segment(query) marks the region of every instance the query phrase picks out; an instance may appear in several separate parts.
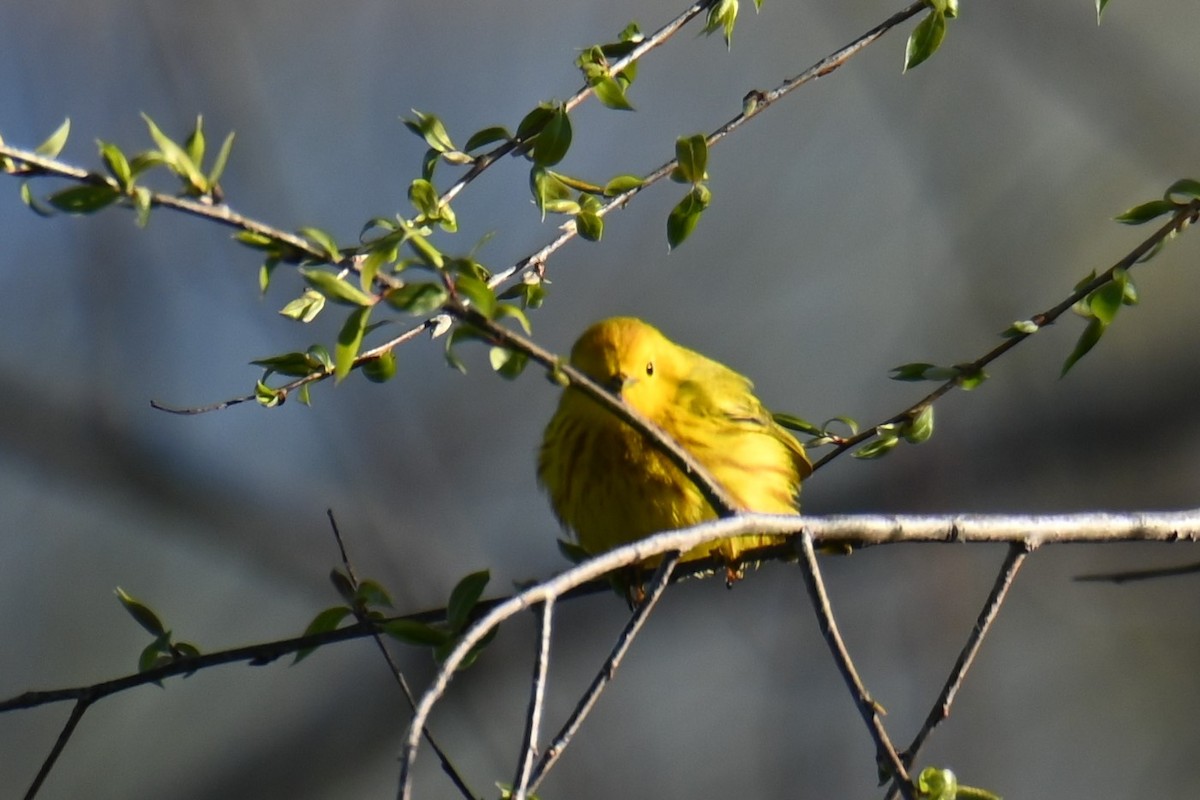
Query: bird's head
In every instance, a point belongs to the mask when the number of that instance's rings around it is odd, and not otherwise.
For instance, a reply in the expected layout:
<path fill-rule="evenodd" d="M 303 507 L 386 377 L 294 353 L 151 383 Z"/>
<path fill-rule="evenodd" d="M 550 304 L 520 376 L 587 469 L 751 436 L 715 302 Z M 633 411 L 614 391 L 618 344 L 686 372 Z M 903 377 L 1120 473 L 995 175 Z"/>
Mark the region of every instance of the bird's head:
<path fill-rule="evenodd" d="M 671 392 L 666 391 L 673 364 L 675 346 L 654 327 L 638 319 L 630 317 L 615 317 L 594 324 L 581 335 L 572 348 L 570 362 L 575 367 L 643 413 L 653 418 L 658 407 L 663 403 L 670 402 Z"/>

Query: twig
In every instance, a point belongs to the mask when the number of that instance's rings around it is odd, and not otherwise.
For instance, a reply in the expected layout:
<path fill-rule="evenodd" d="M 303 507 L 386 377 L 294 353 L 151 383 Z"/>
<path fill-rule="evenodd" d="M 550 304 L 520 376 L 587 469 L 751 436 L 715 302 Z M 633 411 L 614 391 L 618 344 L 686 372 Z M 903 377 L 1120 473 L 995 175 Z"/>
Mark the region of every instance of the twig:
<path fill-rule="evenodd" d="M 880 707 L 871 698 L 859 676 L 839 631 L 823 582 L 815 553 L 811 534 L 805 529 L 800 536 L 801 564 L 805 581 L 821 631 L 848 688 L 876 746 L 876 760 L 879 768 L 887 773 L 906 800 L 915 800 L 915 791 L 907 770 L 890 739 L 880 717 Z"/>
<path fill-rule="evenodd" d="M 1086 574 L 1077 576 L 1073 580 L 1080 582 L 1109 582 L 1117 584 L 1184 575 L 1195 574 L 1200 571 L 1200 562 L 1184 565 L 1107 573 Z"/>
<path fill-rule="evenodd" d="M 529 707 L 527 715 L 524 741 L 515 778 L 513 784 L 514 800 L 526 800 L 529 790 L 529 783 L 540 736 L 540 727 L 543 711 L 552 633 L 552 618 L 556 598 L 550 597 L 543 603 L 540 618 L 539 643 L 538 651 L 534 666 Z"/>
<path fill-rule="evenodd" d="M 617 640 L 613 649 L 551 744 L 545 751 L 530 780 L 530 790 L 535 791 L 570 743 L 602 693 L 614 676 L 625 654 L 670 582 L 674 571 L 682 555 L 677 551 L 665 556 L 652 579 L 646 597 L 633 613 Z"/>
<path fill-rule="evenodd" d="M 91 699 L 85 698 L 79 698 L 76 703 L 67 721 L 25 795 L 25 800 L 32 800 L 37 794 L 82 718 L 84 714 L 91 705 Z"/>
<path fill-rule="evenodd" d="M 359 623 L 369 628 L 371 637 L 382 655 L 393 677 L 401 689 L 410 709 L 415 709 L 415 698 L 405 678 L 393 656 L 386 646 L 378 630 L 359 603 L 353 603 L 352 610 Z M 475 794 L 426 726 L 422 733 L 437 757 L 443 770 L 462 795 L 468 800 L 477 800 L 480 796 Z M 349 557 L 332 509 L 327 509 L 327 514 L 351 588 L 354 592 L 358 591 L 359 581 Z"/>
<path fill-rule="evenodd" d="M 922 727 L 902 755 L 902 759 L 906 767 L 911 768 L 926 739 L 939 724 L 949 717 L 952 704 L 992 624 L 996 618 L 1016 575 L 1031 550 L 1019 544 L 1011 544 L 988 597 L 983 606 L 971 633 Z M 894 784 L 887 796 L 890 800 L 896 796 L 896 788 Z"/>
<path fill-rule="evenodd" d="M 1169 237 L 1183 230 L 1200 216 L 1200 199 L 1194 199 L 1185 206 L 1180 207 L 1169 220 L 1111 267 L 1074 291 L 1065 299 L 1051 308 L 1032 316 L 1029 320 L 1036 326 L 1033 332 L 1016 333 L 974 361 L 961 366 L 965 373 L 979 373 L 986 366 L 1043 328 L 1055 322 L 1060 316 L 1093 291 L 1112 280 L 1115 271 L 1131 269 L 1147 254 Z M 851 437 L 839 440 L 834 449 L 814 463 L 814 472 L 852 448 L 878 435 L 881 427 L 911 419 L 916 412 L 932 403 L 959 385 L 959 380 L 955 378 L 947 381 L 905 410 Z"/>
<path fill-rule="evenodd" d="M 754 90 L 750 93 L 758 99 L 753 108 L 748 107 L 708 135 L 705 139 L 711 147 L 750 119 L 799 87 L 834 71 L 897 25 L 928 7 L 924 0 L 918 0 L 911 5 L 848 44 L 822 59 L 797 76 L 788 79 L 769 92 Z M 493 289 L 531 270 L 542 270 L 551 256 L 577 236 L 578 231 L 573 220 L 560 225 L 560 233 L 544 246 L 491 276 L 486 283 Z M 609 66 L 614 75 L 649 49 L 651 43 L 660 44 L 710 4 L 712 0 L 705 0 L 694 4 L 623 58 Z M 393 338 L 359 354 L 352 363 L 356 367 L 389 351 L 429 329 L 438 329 L 447 320 L 446 313 L 438 313 Z M 639 186 L 605 200 L 595 213 L 602 218 L 617 208 L 623 208 L 636 194 L 668 177 L 677 165 L 677 160 L 671 159 L 646 175 Z M 203 413 L 254 400 L 255 396 L 250 394 L 206 406 L 191 408 L 177 408 L 153 403 L 155 408 L 183 414 Z M 312 383 L 324 380 L 333 374 L 328 368 L 299 378 L 274 389 L 284 395 Z M 481 157 L 480 172 L 496 160 L 519 147 L 514 143 L 505 143 Z M 474 177 L 477 170 L 473 168 L 441 197 L 448 202 Z M 583 89 L 568 101 L 568 109 L 583 100 L 591 89 Z"/>

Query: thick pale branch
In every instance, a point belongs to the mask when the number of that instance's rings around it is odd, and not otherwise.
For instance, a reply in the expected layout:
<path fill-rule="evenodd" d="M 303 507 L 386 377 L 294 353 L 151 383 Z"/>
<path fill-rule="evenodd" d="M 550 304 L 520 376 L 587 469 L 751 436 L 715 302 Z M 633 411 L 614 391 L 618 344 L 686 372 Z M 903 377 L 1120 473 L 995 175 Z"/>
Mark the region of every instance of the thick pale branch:
<path fill-rule="evenodd" d="M 1045 544 L 1062 543 L 1137 541 L 1200 541 L 1200 509 L 1175 512 L 1097 513 L 1041 516 L 950 515 L 946 516 L 805 516 L 746 514 L 718 520 L 686 529 L 661 533 L 598 555 L 549 580 L 529 588 L 495 606 L 467 631 L 445 660 L 435 680 L 419 702 L 404 743 L 401 758 L 400 798 L 411 797 L 410 775 L 423 725 L 465 657 L 495 626 L 523 610 L 608 573 L 674 550 L 684 552 L 726 537 L 754 533 L 798 535 L 806 531 L 814 543 L 860 546 L 905 542 L 991 542 L 1017 543 L 1031 551 Z"/>

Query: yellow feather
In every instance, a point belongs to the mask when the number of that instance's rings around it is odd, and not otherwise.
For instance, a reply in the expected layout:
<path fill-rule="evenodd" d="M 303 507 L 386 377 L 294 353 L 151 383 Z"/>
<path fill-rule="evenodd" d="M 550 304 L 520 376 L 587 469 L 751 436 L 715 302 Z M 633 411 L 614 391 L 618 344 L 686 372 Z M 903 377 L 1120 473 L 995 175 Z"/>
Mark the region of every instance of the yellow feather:
<path fill-rule="evenodd" d="M 742 510 L 770 513 L 797 513 L 800 483 L 813 469 L 801 443 L 776 423 L 752 392 L 752 382 L 727 367 L 670 341 L 654 327 L 633 317 L 605 319 L 584 331 L 571 350 L 570 363 L 657 424 L 706 467 Z M 641 435 L 577 389 L 567 387 L 545 432 L 538 460 L 538 479 L 548 493 L 555 514 L 588 553 L 598 553 L 664 530 L 689 526 L 715 517 L 715 512 L 691 482 Z M 685 561 L 717 554 L 734 566 L 744 550 L 774 542 L 779 537 L 747 534 L 685 553 Z"/>

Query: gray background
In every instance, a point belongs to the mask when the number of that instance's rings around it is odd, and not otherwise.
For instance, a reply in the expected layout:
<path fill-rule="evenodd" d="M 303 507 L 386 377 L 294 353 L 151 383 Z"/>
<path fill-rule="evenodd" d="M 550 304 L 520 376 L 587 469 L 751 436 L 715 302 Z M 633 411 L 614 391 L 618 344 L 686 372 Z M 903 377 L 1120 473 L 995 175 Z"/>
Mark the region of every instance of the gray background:
<path fill-rule="evenodd" d="M 247 360 L 333 338 L 337 314 L 305 330 L 275 313 L 301 286 L 285 274 L 264 301 L 256 295 L 257 258 L 202 221 L 161 212 L 141 231 L 127 212 L 42 220 L 22 207 L 12 178 L 0 190 L 0 643 L 0 695 L 100 681 L 129 672 L 147 638 L 112 598 L 118 585 L 152 604 L 179 636 L 210 650 L 296 634 L 317 611 L 337 602 L 324 576 L 338 560 L 323 511 L 335 509 L 359 571 L 388 585 L 402 611 L 440 605 L 458 576 L 489 566 L 495 592 L 561 570 L 554 522 L 533 480 L 533 453 L 556 393 L 534 370 L 511 384 L 494 377 L 477 347 L 465 377 L 444 368 L 439 342 L 403 347 L 397 379 L 381 388 L 357 378 L 314 390 L 315 408 L 250 406 L 188 419 L 152 411 L 149 400 L 193 406 L 248 392 L 258 374 Z M 962 362 L 995 345 L 998 330 L 1058 301 L 1084 273 L 1106 268 L 1146 234 L 1109 218 L 1196 170 L 1200 154 L 1200 6 L 1192 0 L 1115 1 L 1098 29 L 1092 2 L 1018 3 L 965 3 L 941 53 L 911 74 L 900 75 L 906 27 L 764 114 L 710 154 L 714 203 L 691 240 L 668 255 L 663 220 L 682 188 L 664 183 L 609 218 L 603 244 L 572 243 L 550 263 L 551 299 L 533 318 L 538 340 L 562 352 L 588 320 L 631 312 L 753 377 L 766 403 L 817 420 L 844 414 L 869 424 L 910 404 L 924 388 L 886 380 L 887 369 L 905 361 Z M 423 147 L 398 121 L 411 107 L 441 114 L 459 143 L 487 124 L 514 126 L 531 106 L 577 89 L 576 48 L 609 39 L 632 18 L 649 31 L 683 9 L 668 2 L 152 2 L 54 0 L 0 5 L 0 135 L 31 148 L 69 115 L 75 130 L 63 158 L 96 167 L 93 139 L 148 146 L 139 110 L 179 137 L 202 112 L 213 146 L 231 128 L 239 134 L 224 185 L 234 208 L 287 229 L 316 224 L 351 242 L 366 218 L 401 211 Z M 940 403 L 935 438 L 874 463 L 841 459 L 805 486 L 805 509 L 814 513 L 1165 509 L 1197 506 L 1197 239 L 1190 233 L 1135 275 L 1143 298 L 1065 381 L 1056 376 L 1083 324 L 1069 317 L 995 364 L 984 387 Z M 1071 582 L 1079 572 L 1196 560 L 1195 547 L 1052 547 L 1030 559 L 947 724 L 934 735 L 925 758 L 1008 797 L 1195 797 L 1200 791 L 1196 746 L 1197 578 L 1117 588 Z M 572 750 L 542 790 L 543 797 L 876 797 L 872 746 L 818 636 L 797 569 L 771 564 L 729 593 L 713 580 L 672 590 Z M 230 666 L 107 699 L 89 712 L 44 790 L 44 798 L 392 797 L 406 710 L 370 642 L 325 649 L 297 668 Z M 576 143 L 563 169 L 600 180 L 662 164 L 677 135 L 712 129 L 736 113 L 747 90 L 770 88 L 896 11 L 895 3 L 768 3 L 757 17 L 746 7 L 731 50 L 690 30 L 643 62 L 630 115 L 587 104 L 574 115 Z M 852 650 L 898 742 L 915 732 L 968 631 L 1003 554 L 999 547 L 889 547 L 826 562 L 830 590 Z M 434 715 L 433 728 L 481 794 L 513 775 L 531 652 L 532 619 L 512 623 Z M 444 246 L 461 250 L 495 230 L 480 258 L 500 269 L 553 235 L 528 202 L 525 162 L 507 160 L 469 188 L 455 205 L 464 231 Z M 622 603 L 604 595 L 561 608 L 550 687 L 552 720 L 561 719 L 621 626 Z M 22 793 L 69 713 L 66 705 L 0 716 L 0 793 Z M 418 796 L 453 796 L 429 752 L 422 752 Z M 432 672 L 426 653 L 399 649 L 407 674 L 420 687 Z"/>

